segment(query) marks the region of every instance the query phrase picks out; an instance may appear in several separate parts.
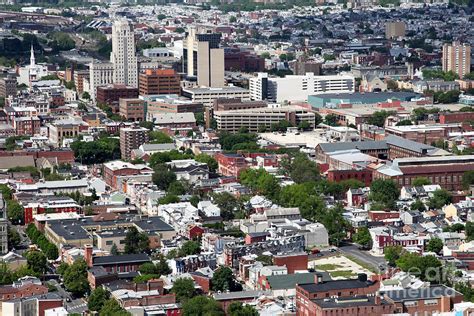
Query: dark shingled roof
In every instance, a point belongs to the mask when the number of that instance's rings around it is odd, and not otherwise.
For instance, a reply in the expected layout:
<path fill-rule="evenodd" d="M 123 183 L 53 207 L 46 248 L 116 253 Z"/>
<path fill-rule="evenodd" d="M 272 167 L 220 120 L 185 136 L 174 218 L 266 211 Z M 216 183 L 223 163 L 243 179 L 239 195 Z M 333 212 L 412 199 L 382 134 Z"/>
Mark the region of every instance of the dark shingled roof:
<path fill-rule="evenodd" d="M 102 256 L 94 257 L 93 260 L 93 265 L 95 266 L 108 265 L 116 264 L 131 263 L 137 263 L 150 262 L 150 259 L 147 254 L 143 253 L 138 253 L 140 254 L 129 254 L 113 256 Z"/>
<path fill-rule="evenodd" d="M 350 142 L 328 143 L 323 143 L 319 144 L 320 148 L 325 152 L 330 152 L 346 150 L 358 149 L 362 151 L 367 150 L 388 150 L 388 146 L 386 141 L 362 141 L 360 142 Z"/>
<path fill-rule="evenodd" d="M 323 292 L 342 289 L 359 288 L 363 288 L 371 286 L 375 282 L 369 281 L 361 281 L 357 279 L 351 280 L 336 280 L 325 282 L 320 283 L 298 284 L 302 289 L 311 293 Z"/>

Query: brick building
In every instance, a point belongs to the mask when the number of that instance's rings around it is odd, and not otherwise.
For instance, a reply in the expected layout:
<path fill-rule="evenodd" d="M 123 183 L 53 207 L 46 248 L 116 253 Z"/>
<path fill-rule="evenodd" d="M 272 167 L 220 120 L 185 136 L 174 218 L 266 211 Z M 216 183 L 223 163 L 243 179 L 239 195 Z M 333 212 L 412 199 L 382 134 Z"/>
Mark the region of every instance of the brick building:
<path fill-rule="evenodd" d="M 307 271 L 308 263 L 308 254 L 305 252 L 299 252 L 301 253 L 295 252 L 297 253 L 292 253 L 277 255 L 273 256 L 273 261 L 274 265 L 279 266 L 286 266 L 288 274 L 292 274 L 298 271 Z"/>
<path fill-rule="evenodd" d="M 238 48 L 226 48 L 224 55 L 224 63 L 226 72 L 227 71 L 252 72 L 261 72 L 265 70 L 265 59 L 252 53 L 249 51 L 243 51 Z"/>
<path fill-rule="evenodd" d="M 240 154 L 218 153 L 214 157 L 218 163 L 218 173 L 219 173 L 225 176 L 231 176 L 238 177 L 241 171 L 248 168 L 246 161 L 244 156 Z"/>
<path fill-rule="evenodd" d="M 351 179 L 357 180 L 363 182 L 366 186 L 370 186 L 372 179 L 372 171 L 367 169 L 363 169 L 359 170 L 355 169 L 349 170 L 327 170 L 327 176 L 328 180 L 332 182 L 339 182 Z"/>
<path fill-rule="evenodd" d="M 120 116 L 121 116 L 127 120 L 132 121 L 145 121 L 145 101 L 137 98 L 132 99 L 126 98 L 121 98 L 119 101 L 119 112 Z"/>
<path fill-rule="evenodd" d="M 97 103 L 106 104 L 110 106 L 117 106 L 119 102 L 119 99 L 124 98 L 138 98 L 139 95 L 138 88 L 136 88 L 124 85 L 115 84 L 113 85 L 104 86 L 100 87 L 97 87 L 97 92 L 96 99 Z"/>
<path fill-rule="evenodd" d="M 365 296 L 373 294 L 379 289 L 380 283 L 368 280 L 366 274 L 360 274 L 358 279 L 344 280 L 336 280 L 323 282 L 321 275 L 315 275 L 313 283 L 299 284 L 296 287 L 296 300 L 297 316 L 312 316 L 327 315 L 321 312 L 323 307 L 319 306 L 321 300 L 327 299 L 336 296 L 340 298 L 360 296 Z M 376 316 L 381 314 L 372 314 Z M 349 313 L 348 315 L 353 315 Z"/>
<path fill-rule="evenodd" d="M 139 78 L 139 95 L 173 94 L 180 94 L 181 87 L 180 86 L 180 76 L 175 70 L 171 69 L 147 69 L 144 73 L 140 73 Z"/>
<path fill-rule="evenodd" d="M 117 177 L 122 176 L 128 176 L 144 174 L 152 174 L 154 170 L 144 165 L 136 165 L 118 160 L 104 163 L 103 167 L 104 175 L 104 180 L 106 184 L 113 188 L 117 189 Z"/>
<path fill-rule="evenodd" d="M 449 190 L 458 190 L 462 189 L 462 177 L 466 171 L 474 170 L 474 155 L 466 155 L 462 156 L 451 156 L 429 157 L 399 158 L 393 160 L 392 164 L 388 164 L 373 171 L 373 179 L 393 179 L 400 187 L 405 186 L 412 186 L 413 181 L 419 177 L 426 177 L 433 183 L 439 184 L 443 188 Z"/>
<path fill-rule="evenodd" d="M 449 124 L 456 123 L 469 122 L 474 120 L 474 112 L 444 112 L 439 115 L 439 118 L 440 124 Z"/>
<path fill-rule="evenodd" d="M 213 111 L 217 111 L 238 110 L 245 109 L 266 108 L 268 105 L 266 101 L 246 101 L 239 98 L 218 98 L 213 101 Z"/>

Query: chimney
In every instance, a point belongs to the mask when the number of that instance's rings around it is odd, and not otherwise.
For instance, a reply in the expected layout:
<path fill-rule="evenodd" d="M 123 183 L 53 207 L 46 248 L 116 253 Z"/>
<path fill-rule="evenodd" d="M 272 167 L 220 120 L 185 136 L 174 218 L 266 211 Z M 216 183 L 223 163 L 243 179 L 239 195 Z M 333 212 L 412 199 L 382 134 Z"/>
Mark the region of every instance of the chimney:
<path fill-rule="evenodd" d="M 322 275 L 318 273 L 314 275 L 314 282 L 317 284 L 323 283 L 322 276 Z"/>
<path fill-rule="evenodd" d="M 86 244 L 84 247 L 84 258 L 88 267 L 92 267 L 93 265 L 93 246 L 89 244 Z"/>
<path fill-rule="evenodd" d="M 382 298 L 381 294 L 377 292 L 376 294 L 375 292 L 374 302 L 375 300 L 375 305 L 380 305 L 381 303 Z"/>

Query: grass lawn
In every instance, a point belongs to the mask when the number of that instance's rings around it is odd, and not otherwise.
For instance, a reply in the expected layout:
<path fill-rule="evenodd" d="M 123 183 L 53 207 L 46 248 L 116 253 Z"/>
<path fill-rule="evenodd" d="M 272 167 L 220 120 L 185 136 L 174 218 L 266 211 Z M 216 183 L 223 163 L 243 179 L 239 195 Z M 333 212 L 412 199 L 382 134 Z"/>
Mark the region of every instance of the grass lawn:
<path fill-rule="evenodd" d="M 357 275 L 352 272 L 353 271 L 346 270 L 342 270 L 340 271 L 335 271 L 329 272 L 330 276 L 335 278 L 336 277 L 351 278 Z"/>
<path fill-rule="evenodd" d="M 335 264 L 323 264 L 321 265 L 315 265 L 315 269 L 317 270 L 328 271 L 335 270 L 342 267 L 342 266 Z"/>

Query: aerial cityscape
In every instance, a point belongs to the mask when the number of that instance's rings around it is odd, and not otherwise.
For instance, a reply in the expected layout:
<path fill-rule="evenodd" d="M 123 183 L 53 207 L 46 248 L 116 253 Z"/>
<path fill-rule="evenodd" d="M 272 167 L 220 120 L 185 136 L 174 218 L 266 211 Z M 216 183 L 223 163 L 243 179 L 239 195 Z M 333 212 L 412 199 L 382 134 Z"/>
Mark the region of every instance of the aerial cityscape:
<path fill-rule="evenodd" d="M 474 44 L 474 0 L 154 0 L 116 1 L 0 0 L 0 316 L 259 316 L 353 316 L 411 315 L 460 316 L 474 315 L 474 68 L 471 48 Z"/>

